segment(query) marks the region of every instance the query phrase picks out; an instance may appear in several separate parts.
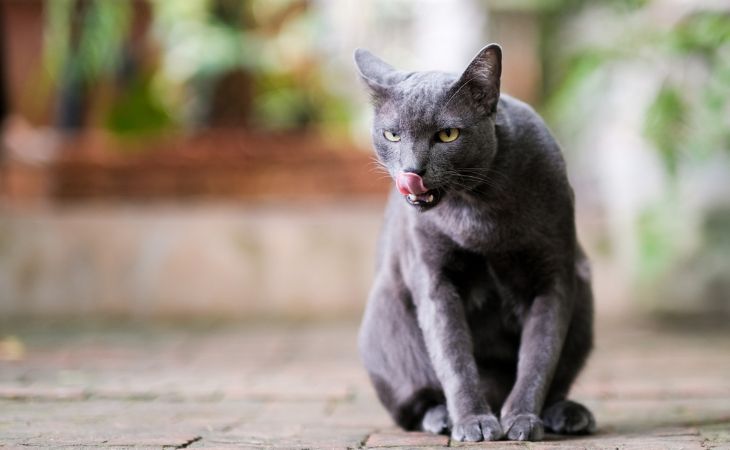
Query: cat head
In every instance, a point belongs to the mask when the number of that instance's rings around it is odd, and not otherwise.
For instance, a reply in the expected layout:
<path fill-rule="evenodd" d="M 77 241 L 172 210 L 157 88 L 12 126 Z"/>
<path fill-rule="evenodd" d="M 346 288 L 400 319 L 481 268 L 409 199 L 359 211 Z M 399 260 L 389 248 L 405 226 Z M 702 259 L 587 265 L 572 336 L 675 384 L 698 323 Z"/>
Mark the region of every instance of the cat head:
<path fill-rule="evenodd" d="M 366 50 L 355 50 L 355 61 L 359 72 L 369 91 L 375 111 L 372 138 L 378 159 L 391 175 L 408 203 L 422 210 L 430 209 L 451 192 L 470 190 L 479 185 L 496 152 L 496 140 L 494 124 L 496 109 L 500 93 L 501 49 L 497 44 L 492 44 L 483 48 L 473 59 L 461 75 L 438 72 L 405 72 L 396 69 Z"/>

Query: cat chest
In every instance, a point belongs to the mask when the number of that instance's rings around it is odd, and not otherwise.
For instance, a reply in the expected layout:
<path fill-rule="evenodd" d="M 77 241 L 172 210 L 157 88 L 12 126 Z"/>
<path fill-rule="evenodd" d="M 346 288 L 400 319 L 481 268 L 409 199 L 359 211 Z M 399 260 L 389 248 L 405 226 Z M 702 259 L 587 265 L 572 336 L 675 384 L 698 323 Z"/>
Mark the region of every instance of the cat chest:
<path fill-rule="evenodd" d="M 509 247 L 514 239 L 508 232 L 510 227 L 502 217 L 471 207 L 454 207 L 449 208 L 433 220 L 440 232 L 449 237 L 452 241 L 465 250 L 485 254 L 489 252 L 496 251 Z"/>
<path fill-rule="evenodd" d="M 520 335 L 527 310 L 532 301 L 532 293 L 529 287 L 529 274 L 517 266 L 506 268 L 500 265 L 485 262 L 478 273 L 468 271 L 470 276 L 457 280 L 473 342 L 475 355 L 480 359 L 513 360 L 519 347 Z"/>
<path fill-rule="evenodd" d="M 481 254 L 470 252 L 457 252 L 450 261 L 446 272 L 459 293 L 468 314 L 475 316 L 487 316 L 499 318 L 500 323 L 507 328 L 517 329 L 521 328 L 524 312 L 532 302 L 539 284 L 537 277 L 528 255 L 522 252 Z"/>

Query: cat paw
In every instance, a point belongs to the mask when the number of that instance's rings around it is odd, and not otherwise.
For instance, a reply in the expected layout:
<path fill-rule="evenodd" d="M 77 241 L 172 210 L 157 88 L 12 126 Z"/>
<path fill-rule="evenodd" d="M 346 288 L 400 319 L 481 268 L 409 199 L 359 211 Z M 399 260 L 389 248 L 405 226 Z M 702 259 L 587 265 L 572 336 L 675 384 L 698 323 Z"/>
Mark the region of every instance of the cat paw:
<path fill-rule="evenodd" d="M 596 422 L 591 412 L 584 406 L 576 402 L 568 400 L 564 400 L 555 403 L 544 410 L 542 416 L 546 427 L 551 431 L 558 434 L 589 434 L 596 431 Z"/>
<path fill-rule="evenodd" d="M 509 415 L 502 418 L 502 426 L 508 439 L 520 441 L 538 441 L 543 439 L 544 435 L 544 429 L 542 421 L 537 415 L 524 413 L 523 414 Z"/>
<path fill-rule="evenodd" d="M 435 434 L 442 434 L 448 432 L 450 427 L 448 413 L 446 406 L 442 404 L 443 405 L 438 405 L 431 408 L 426 412 L 423 418 L 421 427 L 423 431 L 429 432 Z"/>
<path fill-rule="evenodd" d="M 459 441 L 469 441 L 474 442 L 483 440 L 488 441 L 499 440 L 502 436 L 502 428 L 497 418 L 492 414 L 484 414 L 480 415 L 474 415 L 468 416 L 454 424 L 451 435 L 452 439 Z"/>

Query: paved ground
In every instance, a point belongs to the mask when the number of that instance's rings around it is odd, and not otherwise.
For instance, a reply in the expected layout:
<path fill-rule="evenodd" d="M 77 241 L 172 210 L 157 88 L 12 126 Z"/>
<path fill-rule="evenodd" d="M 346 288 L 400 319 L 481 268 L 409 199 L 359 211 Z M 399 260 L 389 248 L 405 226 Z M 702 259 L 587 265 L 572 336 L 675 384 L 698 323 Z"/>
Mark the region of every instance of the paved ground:
<path fill-rule="evenodd" d="M 398 431 L 378 404 L 354 353 L 355 325 L 245 325 L 210 327 L 103 325 L 64 326 L 5 324 L 0 331 L 0 445 L 17 446 L 209 447 L 357 448 L 362 447 L 439 447 L 460 445 L 445 437 Z M 730 335 L 710 327 L 688 332 L 659 331 L 656 327 L 604 324 L 598 334 L 597 350 L 573 394 L 596 412 L 600 430 L 595 436 L 568 440 L 550 435 L 544 443 L 494 443 L 477 445 L 494 448 L 662 448 L 730 448 Z"/>

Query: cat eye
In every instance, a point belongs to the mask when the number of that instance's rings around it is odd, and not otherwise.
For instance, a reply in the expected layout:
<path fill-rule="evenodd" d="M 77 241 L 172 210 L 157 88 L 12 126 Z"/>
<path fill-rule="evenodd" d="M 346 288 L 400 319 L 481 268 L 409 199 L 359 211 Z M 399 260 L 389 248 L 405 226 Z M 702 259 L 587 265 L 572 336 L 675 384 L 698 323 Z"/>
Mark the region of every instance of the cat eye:
<path fill-rule="evenodd" d="M 400 141 L 401 138 L 400 135 L 392 133 L 392 132 L 386 130 L 385 132 L 384 130 L 384 136 L 387 140 L 392 142 L 396 142 Z"/>
<path fill-rule="evenodd" d="M 458 128 L 449 128 L 440 131 L 437 133 L 437 137 L 440 142 L 448 143 L 454 141 L 458 138 L 460 133 Z"/>

